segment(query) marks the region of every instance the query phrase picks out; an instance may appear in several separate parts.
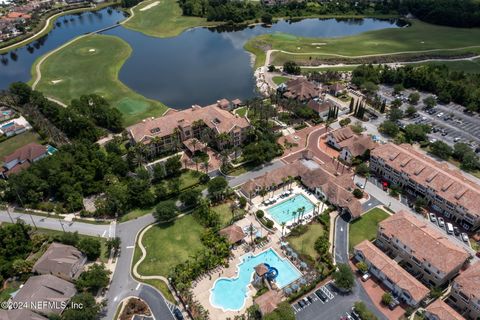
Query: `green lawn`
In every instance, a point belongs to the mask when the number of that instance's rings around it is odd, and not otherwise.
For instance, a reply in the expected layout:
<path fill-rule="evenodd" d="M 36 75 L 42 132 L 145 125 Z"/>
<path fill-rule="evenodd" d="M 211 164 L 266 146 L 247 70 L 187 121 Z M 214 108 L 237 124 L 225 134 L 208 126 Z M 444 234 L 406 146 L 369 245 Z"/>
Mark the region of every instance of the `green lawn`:
<path fill-rule="evenodd" d="M 230 203 L 224 203 L 219 205 L 218 205 L 211 208 L 213 211 L 219 214 L 222 228 L 223 227 L 229 225 L 232 219 L 232 213 L 230 209 Z"/>
<path fill-rule="evenodd" d="M 167 110 L 166 106 L 157 101 L 145 98 L 132 90 L 119 81 L 118 74 L 120 69 L 133 50 L 124 40 L 117 37 L 104 35 L 90 35 L 77 40 L 48 57 L 41 65 L 41 73 L 42 77 L 36 89 L 67 104 L 73 99 L 85 94 L 95 93 L 102 96 L 123 113 L 126 126 L 136 123 L 147 117 L 160 116 Z M 37 61 L 32 67 L 32 78 L 36 79 L 36 67 Z"/>
<path fill-rule="evenodd" d="M 128 28 L 148 35 L 162 38 L 169 37 L 173 37 L 178 35 L 187 29 L 199 26 L 204 26 L 213 25 L 216 23 L 208 22 L 204 18 L 183 16 L 182 11 L 176 0 L 148 0 L 140 3 L 140 4 L 133 8 L 134 15 L 125 23 L 123 25 Z"/>
<path fill-rule="evenodd" d="M 199 178 L 202 172 L 198 172 L 193 170 L 189 170 L 187 171 L 182 173 L 180 177 L 180 189 L 182 190 L 193 186 L 199 183 Z"/>
<path fill-rule="evenodd" d="M 243 117 L 246 115 L 248 108 L 246 107 L 242 107 L 235 109 L 235 113 L 240 116 Z"/>
<path fill-rule="evenodd" d="M 170 224 L 156 225 L 151 228 L 144 234 L 143 243 L 147 251 L 147 256 L 139 266 L 137 271 L 142 275 L 160 275 L 167 276 L 171 268 L 177 264 L 187 260 L 190 256 L 204 248 L 200 240 L 201 235 L 204 229 L 190 214 L 177 220 Z M 139 260 L 140 255 L 137 248 L 134 257 L 134 263 Z"/>
<path fill-rule="evenodd" d="M 393 28 L 371 31 L 351 36 L 336 38 L 305 38 L 282 33 L 264 34 L 249 40 L 245 45 L 245 49 L 257 55 L 256 67 L 264 64 L 265 58 L 264 47 L 298 53 L 303 53 L 303 55 L 288 55 L 291 60 L 298 60 L 307 61 L 313 56 L 343 58 L 348 57 L 352 58 L 364 55 L 375 55 L 433 50 L 438 50 L 445 54 L 464 52 L 478 52 L 480 48 L 480 28 L 464 29 L 433 25 L 414 20 L 411 26 L 406 28 Z M 282 53 L 273 53 L 276 58 L 286 55 Z M 476 48 L 464 49 L 472 46 Z M 276 60 L 274 64 L 281 63 Z"/>
<path fill-rule="evenodd" d="M 349 251 L 353 250 L 353 247 L 359 243 L 364 240 L 373 240 L 376 236 L 378 223 L 389 217 L 389 214 L 385 211 L 379 208 L 373 208 L 366 213 L 359 219 L 350 224 L 349 237 Z"/>
<path fill-rule="evenodd" d="M 38 134 L 31 131 L 29 131 L 22 134 L 15 136 L 4 141 L 0 143 L 0 159 L 3 159 L 3 157 L 12 153 L 17 149 L 29 143 L 34 142 L 41 144 L 42 142 Z"/>
<path fill-rule="evenodd" d="M 287 81 L 288 81 L 289 78 L 288 77 L 280 76 L 274 76 L 272 79 L 275 84 L 279 85 Z"/>
<path fill-rule="evenodd" d="M 480 59 L 474 59 L 476 60 L 468 61 L 454 61 L 436 62 L 432 62 L 424 63 L 422 64 L 437 65 L 447 65 L 448 68 L 454 71 L 462 71 L 468 73 L 480 73 Z M 418 64 L 413 64 L 416 65 L 420 65 Z"/>
<path fill-rule="evenodd" d="M 151 208 L 143 209 L 135 209 L 131 211 L 120 217 L 119 222 L 124 222 L 138 218 L 154 211 L 154 207 Z"/>
<path fill-rule="evenodd" d="M 324 226 L 319 223 L 313 223 L 308 225 L 308 230 L 303 234 L 297 237 L 288 237 L 287 239 L 293 249 L 301 254 L 308 255 L 314 259 L 318 259 L 318 254 L 314 247 L 315 242 L 324 232 Z"/>

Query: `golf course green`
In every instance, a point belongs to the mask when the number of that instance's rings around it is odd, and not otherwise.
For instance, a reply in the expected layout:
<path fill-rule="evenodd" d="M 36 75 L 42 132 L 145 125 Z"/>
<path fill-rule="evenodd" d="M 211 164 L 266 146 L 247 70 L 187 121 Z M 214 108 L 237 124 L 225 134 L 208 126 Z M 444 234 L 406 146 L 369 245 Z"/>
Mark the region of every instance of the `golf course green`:
<path fill-rule="evenodd" d="M 123 24 L 125 27 L 151 36 L 162 38 L 177 36 L 187 29 L 199 26 L 204 26 L 215 25 L 215 23 L 207 22 L 205 18 L 183 16 L 182 11 L 176 0 L 148 0 L 143 2 L 131 9 L 132 16 Z"/>
<path fill-rule="evenodd" d="M 265 49 L 286 51 L 284 52 L 273 52 L 271 63 L 278 65 L 287 60 L 286 56 L 293 60 L 306 63 L 313 58 L 356 58 L 371 55 L 403 55 L 436 54 L 448 57 L 448 55 L 456 55 L 467 52 L 472 53 L 480 52 L 480 28 L 464 29 L 433 25 L 415 20 L 411 21 L 411 26 L 403 28 L 390 28 L 362 33 L 357 35 L 338 38 L 308 38 L 279 33 L 261 35 L 251 39 L 245 44 L 245 49 L 256 55 L 256 67 L 265 64 Z"/>
<path fill-rule="evenodd" d="M 106 99 L 123 113 L 125 125 L 129 125 L 138 122 L 147 117 L 162 115 L 168 107 L 157 101 L 146 98 L 132 90 L 118 80 L 118 74 L 121 67 L 130 55 L 132 51 L 131 47 L 123 40 L 117 37 L 97 34 L 78 38 L 66 46 L 48 56 L 42 61 L 41 57 L 32 67 L 32 79 L 38 79 L 37 68 L 41 73 L 41 77 L 34 89 L 43 92 L 46 96 L 54 98 L 66 104 L 82 95 L 95 93 L 100 95 Z M 40 69 L 36 67 L 38 62 L 41 61 Z"/>

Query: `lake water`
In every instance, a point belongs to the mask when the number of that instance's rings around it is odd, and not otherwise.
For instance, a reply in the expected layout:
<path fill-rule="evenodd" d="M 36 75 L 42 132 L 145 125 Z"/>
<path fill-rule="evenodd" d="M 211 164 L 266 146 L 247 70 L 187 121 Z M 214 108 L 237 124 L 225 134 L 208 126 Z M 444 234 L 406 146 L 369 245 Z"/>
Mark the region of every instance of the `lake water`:
<path fill-rule="evenodd" d="M 224 97 L 230 99 L 236 98 L 245 99 L 255 95 L 255 86 L 251 56 L 242 48 L 246 41 L 252 37 L 267 33 L 282 32 L 300 36 L 317 37 L 336 37 L 356 34 L 367 31 L 402 26 L 395 20 L 361 19 L 338 20 L 334 19 L 308 19 L 297 22 L 281 21 L 268 28 L 258 25 L 237 31 L 222 31 L 204 28 L 197 28 L 189 30 L 176 37 L 164 39 L 147 36 L 120 26 L 103 33 L 117 36 L 128 42 L 133 47 L 133 53 L 121 69 L 119 77 L 126 85 L 146 97 L 156 99 L 171 107 L 182 109 L 187 108 L 194 104 L 206 105 Z M 15 81 L 28 81 L 31 77 L 30 71 L 34 60 L 76 36 L 112 25 L 125 18 L 123 12 L 113 9 L 104 9 L 95 13 L 86 13 L 62 17 L 57 20 L 57 25 L 48 35 L 32 44 L 18 49 L 11 53 L 1 56 L 0 65 L 0 89 L 7 88 L 9 84 Z"/>

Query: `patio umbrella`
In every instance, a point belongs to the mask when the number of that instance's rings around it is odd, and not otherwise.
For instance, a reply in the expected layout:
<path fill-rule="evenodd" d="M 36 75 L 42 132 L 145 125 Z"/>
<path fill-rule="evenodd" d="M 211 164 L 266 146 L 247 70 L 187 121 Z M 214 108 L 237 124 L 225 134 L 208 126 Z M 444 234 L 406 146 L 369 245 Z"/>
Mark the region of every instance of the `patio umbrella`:
<path fill-rule="evenodd" d="M 283 242 L 280 243 L 282 248 L 286 248 L 288 244 L 289 243 Z"/>
<path fill-rule="evenodd" d="M 292 290 L 296 292 L 297 291 L 299 290 L 299 286 L 296 284 L 292 284 L 291 286 Z"/>
<path fill-rule="evenodd" d="M 307 264 L 304 262 L 300 262 L 300 266 L 302 269 L 306 269 L 307 268 Z"/>
<path fill-rule="evenodd" d="M 292 254 L 292 258 L 297 259 L 298 257 L 297 253 L 293 252 L 292 252 L 291 256 Z"/>
<path fill-rule="evenodd" d="M 262 235 L 261 231 L 257 231 L 256 236 L 258 238 L 262 237 Z"/>
<path fill-rule="evenodd" d="M 292 249 L 290 247 L 286 247 L 287 255 L 291 255 L 292 253 Z"/>
<path fill-rule="evenodd" d="M 304 278 L 300 278 L 299 281 L 301 285 L 305 285 L 307 282 Z"/>
<path fill-rule="evenodd" d="M 292 293 L 292 289 L 290 288 L 286 288 L 284 291 L 287 296 L 291 295 Z"/>

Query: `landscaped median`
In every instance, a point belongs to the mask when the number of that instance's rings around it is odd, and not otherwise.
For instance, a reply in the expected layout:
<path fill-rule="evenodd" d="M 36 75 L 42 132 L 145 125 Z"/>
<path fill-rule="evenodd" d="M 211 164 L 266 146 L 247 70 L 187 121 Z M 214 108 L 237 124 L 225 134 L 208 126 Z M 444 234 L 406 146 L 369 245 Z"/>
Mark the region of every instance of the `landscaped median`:
<path fill-rule="evenodd" d="M 43 92 L 46 96 L 54 98 L 67 105 L 71 100 L 86 94 L 97 94 L 103 97 L 115 107 L 121 111 L 124 116 L 124 122 L 126 126 L 136 123 L 147 117 L 163 115 L 168 107 L 157 101 L 146 98 L 130 89 L 118 79 L 118 74 L 122 66 L 131 54 L 132 50 L 128 43 L 118 37 L 94 34 L 80 37 L 73 40 L 68 44 L 53 52 L 39 58 L 32 67 L 32 77 L 31 84 L 35 84 L 35 89 Z"/>
<path fill-rule="evenodd" d="M 376 238 L 377 232 L 378 223 L 384 220 L 390 216 L 389 213 L 382 209 L 378 208 L 373 208 L 364 214 L 358 219 L 350 224 L 349 231 L 349 251 L 353 251 L 353 248 L 358 244 L 364 240 L 372 240 Z"/>

